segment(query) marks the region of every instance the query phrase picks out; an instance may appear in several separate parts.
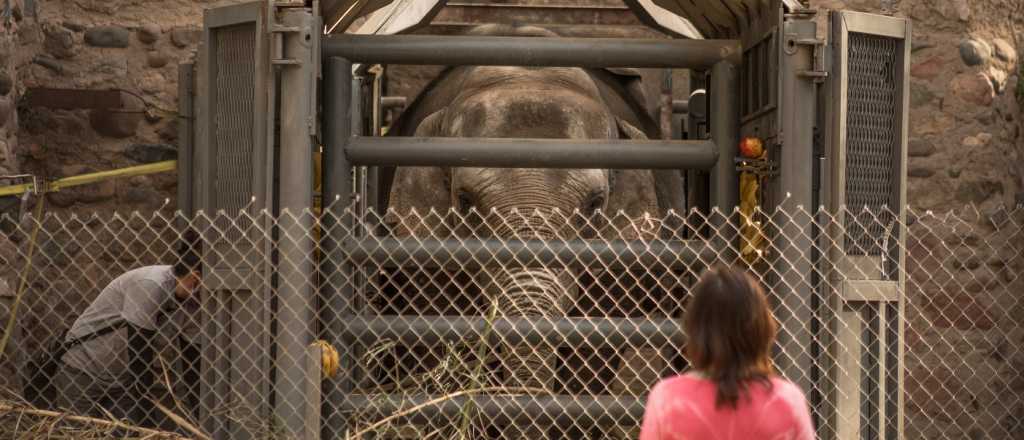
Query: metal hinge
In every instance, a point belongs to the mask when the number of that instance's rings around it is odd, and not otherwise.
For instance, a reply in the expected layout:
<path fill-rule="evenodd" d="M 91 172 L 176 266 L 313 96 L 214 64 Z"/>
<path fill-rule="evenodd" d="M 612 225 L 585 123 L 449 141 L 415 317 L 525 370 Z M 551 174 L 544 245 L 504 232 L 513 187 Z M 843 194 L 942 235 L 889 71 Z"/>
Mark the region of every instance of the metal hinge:
<path fill-rule="evenodd" d="M 828 72 L 825 67 L 825 40 L 816 38 L 805 38 L 801 39 L 792 39 L 791 41 L 798 45 L 812 46 L 812 69 L 798 71 L 797 75 L 801 77 L 813 79 L 817 83 L 823 83 L 828 76 Z"/>

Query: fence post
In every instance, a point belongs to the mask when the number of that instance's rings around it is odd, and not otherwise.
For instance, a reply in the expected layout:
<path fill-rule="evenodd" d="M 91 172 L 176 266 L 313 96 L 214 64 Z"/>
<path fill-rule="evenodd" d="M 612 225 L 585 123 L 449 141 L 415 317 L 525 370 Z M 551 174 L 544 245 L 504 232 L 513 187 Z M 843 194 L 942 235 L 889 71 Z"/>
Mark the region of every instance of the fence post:
<path fill-rule="evenodd" d="M 781 86 L 779 100 L 782 140 L 779 158 L 778 194 L 784 198 L 779 204 L 777 229 L 781 242 L 773 270 L 782 289 L 776 292 L 777 316 L 780 322 L 778 344 L 782 355 L 776 360 L 780 371 L 814 399 L 815 385 L 813 378 L 814 364 L 819 360 L 812 355 L 812 319 L 816 313 L 811 279 L 816 269 L 813 264 L 812 220 L 816 207 L 813 184 L 813 168 L 818 162 L 814 153 L 814 128 L 817 93 L 813 78 L 801 76 L 801 72 L 813 69 L 813 46 L 805 44 L 788 44 L 788 39 L 813 39 L 815 32 L 814 22 L 805 20 L 787 20 L 781 33 L 783 39 L 780 44 L 794 48 L 783 51 L 780 63 Z"/>
<path fill-rule="evenodd" d="M 327 388 L 324 410 L 326 417 L 322 432 L 323 438 L 340 438 L 344 432 L 346 421 L 340 410 L 352 387 L 351 374 L 354 370 L 352 351 L 340 337 L 344 329 L 343 314 L 351 314 L 352 284 L 343 251 L 343 242 L 349 225 L 343 220 L 350 217 L 345 210 L 351 205 L 352 187 L 352 168 L 344 149 L 352 132 L 351 103 L 352 93 L 352 63 L 342 58 L 332 57 L 326 60 L 324 67 L 322 96 L 324 153 L 322 202 L 324 213 L 321 269 L 325 279 L 321 284 L 321 298 L 326 304 L 322 319 L 325 323 L 325 338 L 337 347 L 341 356 L 340 377 Z"/>
<path fill-rule="evenodd" d="M 283 11 L 281 21 L 285 25 L 299 30 L 284 34 L 284 55 L 290 58 L 281 70 L 280 187 L 280 204 L 278 278 L 277 342 L 275 383 L 276 411 L 285 431 L 293 438 L 302 438 L 305 422 L 306 399 L 304 389 L 306 348 L 312 341 L 313 320 L 312 259 L 313 254 L 312 219 L 308 210 L 313 206 L 312 170 L 313 166 L 311 124 L 313 117 L 310 113 L 314 87 L 312 70 L 314 66 L 312 38 L 307 38 L 314 29 L 314 19 L 309 11 L 301 9 Z"/>

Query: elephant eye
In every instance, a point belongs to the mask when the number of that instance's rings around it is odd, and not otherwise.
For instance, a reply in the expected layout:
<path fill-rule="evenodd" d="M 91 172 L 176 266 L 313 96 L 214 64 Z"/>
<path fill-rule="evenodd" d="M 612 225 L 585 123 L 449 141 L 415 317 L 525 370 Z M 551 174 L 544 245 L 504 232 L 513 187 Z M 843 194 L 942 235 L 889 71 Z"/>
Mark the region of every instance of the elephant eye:
<path fill-rule="evenodd" d="M 470 195 L 464 190 L 460 190 L 457 195 L 458 203 L 458 208 L 460 212 L 464 213 L 468 212 L 473 205 L 472 199 Z"/>
<path fill-rule="evenodd" d="M 605 199 L 603 195 L 599 194 L 595 194 L 590 197 L 584 207 L 583 213 L 589 217 L 594 215 L 599 209 L 603 208 L 605 203 Z"/>

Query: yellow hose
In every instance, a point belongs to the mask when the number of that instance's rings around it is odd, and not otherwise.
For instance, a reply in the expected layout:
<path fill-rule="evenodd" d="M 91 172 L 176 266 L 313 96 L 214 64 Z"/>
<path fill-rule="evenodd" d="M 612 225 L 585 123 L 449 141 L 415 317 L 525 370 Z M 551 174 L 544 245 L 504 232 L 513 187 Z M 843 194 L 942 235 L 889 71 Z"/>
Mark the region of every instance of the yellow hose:
<path fill-rule="evenodd" d="M 33 188 L 33 184 L 22 184 L 0 187 L 0 196 L 19 195 L 32 190 L 40 192 L 57 191 L 64 188 L 99 182 L 107 179 L 129 177 L 172 171 L 176 169 L 176 159 L 160 162 L 111 170 L 66 177 L 50 182 L 43 188 Z"/>

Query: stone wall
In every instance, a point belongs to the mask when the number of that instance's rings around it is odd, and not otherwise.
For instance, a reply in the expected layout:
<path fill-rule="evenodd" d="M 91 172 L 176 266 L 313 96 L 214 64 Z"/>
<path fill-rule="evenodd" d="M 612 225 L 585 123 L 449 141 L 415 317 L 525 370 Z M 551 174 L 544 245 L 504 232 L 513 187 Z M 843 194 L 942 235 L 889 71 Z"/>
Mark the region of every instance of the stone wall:
<path fill-rule="evenodd" d="M 15 62 L 18 49 L 18 33 L 21 22 L 24 17 L 24 9 L 20 1 L 0 3 L 0 175 L 11 175 L 17 168 L 13 154 L 18 138 L 18 116 L 16 110 L 16 99 L 18 95 L 15 73 Z M 0 337 L 9 318 L 14 298 L 14 293 L 5 279 L 0 278 Z M 9 387 L 13 385 L 11 378 L 15 377 L 12 364 L 0 361 L 0 387 Z M 0 353 L 0 358 L 9 358 L 16 355 L 16 348 L 12 345 Z M 0 205 L 12 205 L 15 201 L 0 201 Z M 4 207 L 0 206 L 0 212 Z"/>
<path fill-rule="evenodd" d="M 20 142 L 14 153 L 22 171 L 53 178 L 176 158 L 177 64 L 190 60 L 199 41 L 203 8 L 213 4 L 205 1 L 167 0 L 156 2 L 140 0 L 81 1 L 34 1 L 28 14 L 31 24 L 20 29 L 17 42 L 19 46 L 18 72 L 19 88 L 48 87 L 94 89 L 116 88 L 124 91 L 125 109 L 115 112 L 80 110 L 71 111 L 42 108 L 21 108 Z M 111 181 L 49 194 L 46 201 L 52 210 L 92 211 L 96 210 L 128 212 L 135 210 L 149 211 L 163 207 L 173 210 L 176 179 L 174 172 Z"/>

